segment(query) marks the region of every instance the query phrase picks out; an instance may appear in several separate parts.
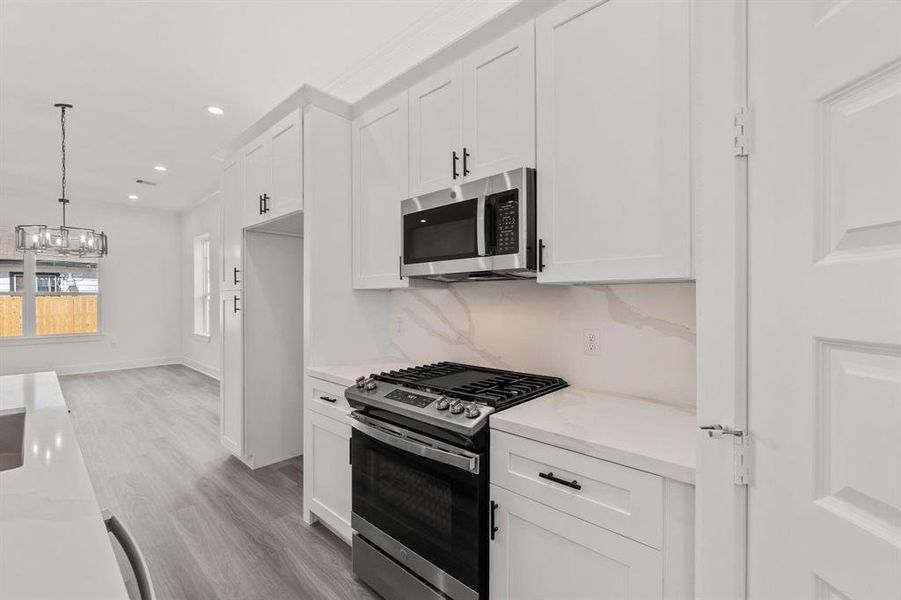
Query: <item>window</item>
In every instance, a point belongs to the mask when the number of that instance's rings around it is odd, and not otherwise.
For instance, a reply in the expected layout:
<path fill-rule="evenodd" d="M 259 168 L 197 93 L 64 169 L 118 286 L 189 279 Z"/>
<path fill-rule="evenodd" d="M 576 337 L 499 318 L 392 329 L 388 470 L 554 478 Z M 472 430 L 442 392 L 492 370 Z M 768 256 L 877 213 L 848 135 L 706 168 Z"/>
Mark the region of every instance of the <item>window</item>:
<path fill-rule="evenodd" d="M 98 265 L 96 260 L 84 261 L 67 257 L 48 257 L 41 256 L 35 262 L 35 334 L 41 335 L 98 333 Z"/>
<path fill-rule="evenodd" d="M 99 333 L 99 271 L 96 259 L 85 259 L 16 253 L 14 232 L 3 230 L 0 234 L 0 338 L 86 334 Z"/>
<path fill-rule="evenodd" d="M 15 237 L 12 231 L 2 231 L 0 235 L 0 337 L 23 337 L 23 313 L 24 255 L 15 251 Z"/>
<path fill-rule="evenodd" d="M 193 250 L 194 260 L 194 334 L 209 337 L 210 333 L 210 238 L 208 233 L 195 237 Z"/>

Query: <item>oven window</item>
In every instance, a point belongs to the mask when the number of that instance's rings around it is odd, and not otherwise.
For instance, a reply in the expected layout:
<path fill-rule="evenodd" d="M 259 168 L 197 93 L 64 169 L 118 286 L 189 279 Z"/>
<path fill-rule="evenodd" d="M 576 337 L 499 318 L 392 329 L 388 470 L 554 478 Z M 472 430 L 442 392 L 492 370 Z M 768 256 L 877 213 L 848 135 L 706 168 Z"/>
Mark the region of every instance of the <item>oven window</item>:
<path fill-rule="evenodd" d="M 352 509 L 355 514 L 473 589 L 478 589 L 480 561 L 487 549 L 483 534 L 485 525 L 483 513 L 479 508 L 487 491 L 487 478 L 456 467 L 443 464 L 386 444 L 355 429 L 352 434 Z"/>
<path fill-rule="evenodd" d="M 409 264 L 474 257 L 478 256 L 477 237 L 477 221 L 478 199 L 471 199 L 404 215 L 404 262 Z"/>
<path fill-rule="evenodd" d="M 372 457 L 372 475 L 373 493 L 387 505 L 403 511 L 411 527 L 429 531 L 431 539 L 444 550 L 452 551 L 453 519 L 453 492 L 448 482 L 426 472 L 412 469 L 383 454 L 377 454 Z"/>

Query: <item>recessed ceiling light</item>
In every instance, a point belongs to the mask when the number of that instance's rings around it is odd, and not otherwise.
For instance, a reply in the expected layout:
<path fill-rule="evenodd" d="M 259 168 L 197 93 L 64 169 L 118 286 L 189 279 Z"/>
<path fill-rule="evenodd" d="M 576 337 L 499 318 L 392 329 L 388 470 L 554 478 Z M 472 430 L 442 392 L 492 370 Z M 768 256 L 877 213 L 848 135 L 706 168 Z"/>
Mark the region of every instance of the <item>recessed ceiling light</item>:
<path fill-rule="evenodd" d="M 130 200 L 138 200 L 139 198 L 140 197 L 134 194 L 132 194 L 128 196 L 129 201 Z"/>
<path fill-rule="evenodd" d="M 207 111 L 211 114 L 216 116 L 220 116 L 224 114 L 224 110 L 220 107 L 211 105 L 207 107 Z"/>
<path fill-rule="evenodd" d="M 154 166 L 154 168 L 156 171 L 163 172 L 167 171 L 167 167 L 163 165 L 159 164 L 158 164 Z"/>

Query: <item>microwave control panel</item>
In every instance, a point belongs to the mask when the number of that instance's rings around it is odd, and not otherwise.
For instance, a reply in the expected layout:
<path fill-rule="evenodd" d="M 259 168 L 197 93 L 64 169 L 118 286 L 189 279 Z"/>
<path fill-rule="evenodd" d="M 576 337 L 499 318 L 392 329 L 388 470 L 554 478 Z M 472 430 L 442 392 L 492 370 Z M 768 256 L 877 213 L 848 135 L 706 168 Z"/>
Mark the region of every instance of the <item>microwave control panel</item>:
<path fill-rule="evenodd" d="M 496 209 L 496 255 L 513 254 L 519 252 L 519 203 L 517 198 L 516 190 L 495 195 Z"/>

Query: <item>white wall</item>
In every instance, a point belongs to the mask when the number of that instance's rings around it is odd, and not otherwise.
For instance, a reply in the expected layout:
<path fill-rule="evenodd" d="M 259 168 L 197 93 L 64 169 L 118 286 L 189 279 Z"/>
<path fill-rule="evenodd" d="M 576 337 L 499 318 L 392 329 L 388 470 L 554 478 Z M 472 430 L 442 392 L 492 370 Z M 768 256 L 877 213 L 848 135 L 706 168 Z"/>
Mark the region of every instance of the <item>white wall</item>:
<path fill-rule="evenodd" d="M 514 281 L 452 284 L 443 289 L 399 290 L 391 292 L 390 353 L 421 362 L 448 360 L 560 376 L 577 388 L 644 398 L 689 409 L 695 408 L 695 285 L 690 283 L 595 286 L 554 286 Z M 583 333 L 586 328 L 600 330 L 600 355 L 586 356 L 583 352 Z"/>
<path fill-rule="evenodd" d="M 55 370 L 61 373 L 83 372 L 182 362 L 179 303 L 181 296 L 180 219 L 177 213 L 111 204 L 78 202 L 75 198 L 69 206 L 68 224 L 94 227 L 106 231 L 110 241 L 109 255 L 100 262 L 101 297 L 100 314 L 101 336 L 85 341 L 19 344 L 0 341 L 0 373 L 10 373 Z M 12 227 L 21 223 L 59 224 L 61 215 L 54 197 L 28 198 L 1 197 L 0 202 L 0 227 Z"/>
<path fill-rule="evenodd" d="M 220 233 L 220 196 L 218 192 L 211 195 L 182 215 L 181 222 L 181 284 L 183 292 L 181 296 L 181 342 L 183 363 L 216 378 L 220 378 L 221 345 L 219 287 L 221 262 L 220 257 L 221 246 Z M 207 340 L 194 335 L 193 276 L 193 243 L 196 236 L 210 234 L 210 272 L 211 292 L 210 338 Z"/>

